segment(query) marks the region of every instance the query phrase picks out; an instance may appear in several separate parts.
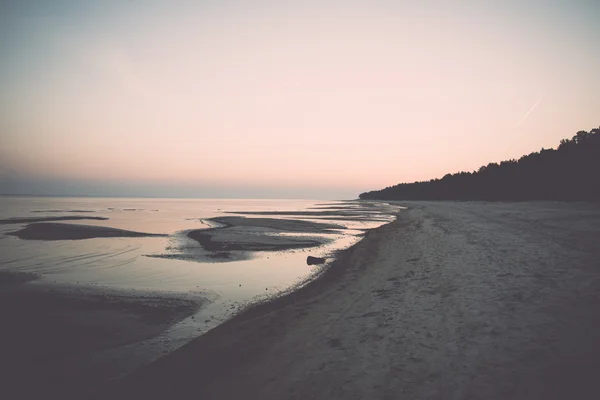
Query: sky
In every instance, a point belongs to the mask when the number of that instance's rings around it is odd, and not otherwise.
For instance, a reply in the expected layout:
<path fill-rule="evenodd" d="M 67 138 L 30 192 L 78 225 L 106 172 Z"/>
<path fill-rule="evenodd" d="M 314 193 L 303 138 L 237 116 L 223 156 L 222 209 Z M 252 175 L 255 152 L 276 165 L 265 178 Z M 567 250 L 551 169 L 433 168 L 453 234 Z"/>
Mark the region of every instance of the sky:
<path fill-rule="evenodd" d="M 472 171 L 483 165 L 558 146 L 560 139 L 600 126 L 600 1 L 532 1 L 382 1 L 260 1 L 225 0 L 187 1 L 65 1 L 0 1 L 0 193 L 183 197 L 356 198 L 359 193 L 401 183 L 430 179 L 460 171 Z"/>

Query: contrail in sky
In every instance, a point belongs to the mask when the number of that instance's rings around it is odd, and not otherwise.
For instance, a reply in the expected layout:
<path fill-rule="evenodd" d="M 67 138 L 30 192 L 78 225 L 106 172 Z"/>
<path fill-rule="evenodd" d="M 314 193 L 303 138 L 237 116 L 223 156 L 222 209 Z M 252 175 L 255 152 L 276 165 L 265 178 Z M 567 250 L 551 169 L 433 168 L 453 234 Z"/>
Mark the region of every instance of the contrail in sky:
<path fill-rule="evenodd" d="M 517 127 L 523 123 L 525 119 L 526 119 L 542 100 L 542 97 L 540 97 L 537 101 L 529 110 L 521 119 L 516 125 L 515 127 Z"/>

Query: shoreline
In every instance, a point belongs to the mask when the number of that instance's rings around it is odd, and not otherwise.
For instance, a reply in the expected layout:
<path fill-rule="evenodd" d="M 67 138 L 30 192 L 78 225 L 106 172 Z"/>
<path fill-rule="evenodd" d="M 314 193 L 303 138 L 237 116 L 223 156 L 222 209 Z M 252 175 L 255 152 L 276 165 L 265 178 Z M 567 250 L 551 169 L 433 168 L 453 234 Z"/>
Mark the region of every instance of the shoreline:
<path fill-rule="evenodd" d="M 187 341 L 181 334 L 199 330 L 189 321 L 205 319 L 195 312 L 206 305 L 198 304 L 194 311 L 187 312 L 174 320 L 166 321 L 166 315 L 160 316 L 160 309 L 168 308 L 169 296 L 158 297 L 155 304 L 145 304 L 149 300 L 137 301 L 152 295 L 143 291 L 113 290 L 131 297 L 129 307 L 123 307 L 123 300 L 101 301 L 91 304 L 89 300 L 104 297 L 111 288 L 100 286 L 59 284 L 48 282 L 42 274 L 40 282 L 25 282 L 33 279 L 11 271 L 0 271 L 0 286 L 7 289 L 0 297 L 20 305 L 11 309 L 7 302 L 0 310 L 0 322 L 12 328 L 0 334 L 6 347 L 10 343 L 16 343 L 9 356 L 0 363 L 0 369 L 9 370 L 11 364 L 20 363 L 20 368 L 2 375 L 12 377 L 8 392 L 28 396 L 36 396 L 41 393 L 79 398 L 107 385 L 110 380 L 117 380 L 165 354 Z M 241 238 L 251 232 L 252 242 L 273 250 L 278 238 L 283 245 L 274 250 L 288 249 L 295 238 L 304 244 L 299 248 L 316 247 L 328 242 L 324 239 L 314 241 L 312 235 L 336 234 L 345 227 L 336 223 L 266 218 L 247 218 L 235 216 L 223 216 L 210 219 L 225 226 L 213 229 L 220 232 L 229 229 Z M 119 234 L 130 234 L 146 236 L 144 233 L 91 225 L 32 222 L 21 230 L 36 228 L 54 228 L 42 233 L 56 240 L 56 233 L 65 230 L 71 235 L 63 240 L 82 239 L 88 232 L 96 235 L 100 233 Z M 285 297 L 310 285 L 331 268 L 319 268 L 315 276 L 304 280 L 268 299 L 246 302 L 233 318 L 256 305 L 277 300 L 281 295 Z M 156 318 L 147 324 L 143 321 L 146 305 L 159 310 L 151 310 Z M 174 333 L 176 346 L 164 345 L 166 337 Z M 282 234 L 280 238 L 267 235 L 273 232 Z M 299 273 L 305 272 L 303 264 L 298 264 Z M 26 372 L 28 364 L 34 370 L 30 375 Z M 208 230 L 201 229 L 191 231 L 203 233 Z M 152 353 L 157 357 L 147 357 L 145 353 Z M 8 231 L 7 236 L 20 236 Z M 119 336 L 118 340 L 112 340 L 111 336 Z M 338 252 L 333 252 L 333 257 L 338 258 Z M 142 361 L 132 361 L 125 358 L 138 359 Z M 178 299 L 186 300 L 185 294 Z M 155 233 L 148 236 L 163 236 Z M 33 386 L 27 382 L 37 382 Z M 362 234 L 355 239 L 362 239 Z"/>
<path fill-rule="evenodd" d="M 98 398 L 124 398 L 283 399 L 411 398 L 418 399 L 506 398 L 526 399 L 597 398 L 600 393 L 595 380 L 600 370 L 600 323 L 597 319 L 600 301 L 600 271 L 594 266 L 600 255 L 596 240 L 600 239 L 600 209 L 559 204 L 431 203 L 409 203 L 409 209 L 400 212 L 396 221 L 368 231 L 360 242 L 341 252 L 321 276 L 295 292 L 249 308 L 171 354 L 118 381 L 99 394 Z"/>
<path fill-rule="evenodd" d="M 395 220 L 364 232 L 360 241 L 346 249 L 339 251 L 329 265 L 300 287 L 276 297 L 250 304 L 226 321 L 168 355 L 125 377 L 100 393 L 98 399 L 107 396 L 118 399 L 133 398 L 140 395 L 149 398 L 162 398 L 168 394 L 177 393 L 181 388 L 179 382 L 173 382 L 159 388 L 144 388 L 146 382 L 157 382 L 164 373 L 185 361 L 190 352 L 198 353 L 201 348 L 204 352 L 193 364 L 203 364 L 202 372 L 194 371 L 203 382 L 209 382 L 219 376 L 226 375 L 231 364 L 219 364 L 219 353 L 226 352 L 222 344 L 227 347 L 231 344 L 240 349 L 246 348 L 243 356 L 246 362 L 253 361 L 247 357 L 252 358 L 260 353 L 260 348 L 249 351 L 244 343 L 259 343 L 259 347 L 269 345 L 257 336 L 237 338 L 237 332 L 258 331 L 268 328 L 271 320 L 284 319 L 286 324 L 294 318 L 285 315 L 285 309 L 298 307 L 302 303 L 316 301 L 319 296 L 331 289 L 331 284 L 343 276 L 346 271 L 348 262 L 352 260 L 356 252 L 371 248 L 377 244 L 381 236 L 403 224 L 399 217 L 401 212 L 395 214 Z M 193 381 L 193 377 L 182 374 L 178 377 L 171 376 L 177 380 L 187 378 Z M 229 354 L 230 361 L 235 358 L 234 354 Z M 225 340 L 220 335 L 227 335 Z"/>

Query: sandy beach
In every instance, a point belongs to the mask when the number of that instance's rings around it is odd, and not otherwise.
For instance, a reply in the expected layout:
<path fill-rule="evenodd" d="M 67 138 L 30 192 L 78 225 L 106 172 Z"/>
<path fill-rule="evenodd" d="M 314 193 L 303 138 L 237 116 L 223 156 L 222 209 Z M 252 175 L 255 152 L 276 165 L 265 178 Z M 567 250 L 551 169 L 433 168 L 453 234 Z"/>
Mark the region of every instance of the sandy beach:
<path fill-rule="evenodd" d="M 600 81 L 600 0 L 514 1 L 97 1 L 1 0 L 0 123 L 0 400 L 239 400 L 475 400 L 600 399 Z"/>
<path fill-rule="evenodd" d="M 278 399 L 595 399 L 600 395 L 597 377 L 600 372 L 600 324 L 597 317 L 600 310 L 600 208 L 586 203 L 432 203 L 407 203 L 408 209 L 399 213 L 397 221 L 368 232 L 361 242 L 340 254 L 336 261 L 316 280 L 291 294 L 250 308 L 168 356 L 110 386 L 98 397 L 129 398 Z"/>

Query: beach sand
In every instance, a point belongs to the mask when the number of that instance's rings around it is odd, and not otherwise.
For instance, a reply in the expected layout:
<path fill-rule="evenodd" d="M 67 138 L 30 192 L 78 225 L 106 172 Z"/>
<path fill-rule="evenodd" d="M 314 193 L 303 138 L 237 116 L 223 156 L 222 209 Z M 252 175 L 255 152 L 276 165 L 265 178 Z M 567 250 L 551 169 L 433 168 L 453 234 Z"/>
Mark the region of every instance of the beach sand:
<path fill-rule="evenodd" d="M 323 223 L 299 220 L 268 218 L 250 218 L 234 216 L 225 216 L 212 218 L 211 221 L 224 225 L 227 227 L 241 227 L 243 226 L 258 227 L 280 231 L 311 233 L 328 233 L 332 230 L 341 229 L 345 229 L 344 226 L 330 223 Z"/>
<path fill-rule="evenodd" d="M 323 235 L 333 233 L 337 229 L 345 229 L 342 225 L 299 220 L 266 218 L 249 218 L 234 216 L 214 217 L 208 221 L 222 225 L 208 229 L 192 230 L 186 235 L 199 243 L 205 250 L 226 254 L 231 251 L 276 251 L 316 247 L 329 242 Z M 312 236 L 291 236 L 290 233 L 313 234 Z"/>
<path fill-rule="evenodd" d="M 340 255 L 319 279 L 284 297 L 252 307 L 166 357 L 98 392 L 98 398 L 310 399 L 600 399 L 600 319 L 600 206 L 574 203 L 431 203 L 401 203 L 410 209 L 400 212 L 397 221 L 368 232 L 363 240 Z"/>
<path fill-rule="evenodd" d="M 1 397 L 7 399 L 62 398 L 85 398 L 85 394 L 93 391 L 117 374 L 123 363 L 116 359 L 107 359 L 105 355 L 113 350 L 157 336 L 175 323 L 192 314 L 201 306 L 201 299 L 145 291 L 125 291 L 95 287 L 61 285 L 36 282 L 37 276 L 31 274 L 0 272 L 0 365 Z"/>

